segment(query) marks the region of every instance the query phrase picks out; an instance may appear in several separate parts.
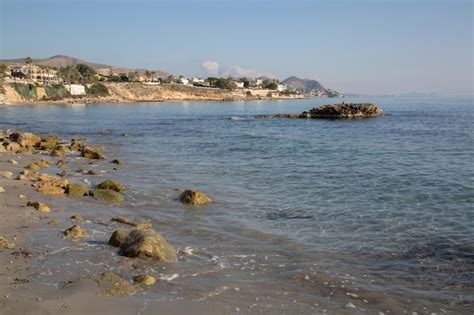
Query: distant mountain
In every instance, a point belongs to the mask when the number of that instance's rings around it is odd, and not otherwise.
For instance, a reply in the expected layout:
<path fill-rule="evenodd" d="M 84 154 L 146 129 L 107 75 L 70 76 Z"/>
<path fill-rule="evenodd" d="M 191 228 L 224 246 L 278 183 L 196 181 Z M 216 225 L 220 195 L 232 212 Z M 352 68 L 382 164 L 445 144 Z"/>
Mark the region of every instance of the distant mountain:
<path fill-rule="evenodd" d="M 285 85 L 295 90 L 299 91 L 303 93 L 308 93 L 316 91 L 322 91 L 326 90 L 322 84 L 315 80 L 303 79 L 293 76 L 292 76 L 281 82 Z"/>
<path fill-rule="evenodd" d="M 126 73 L 136 71 L 140 73 L 144 73 L 148 69 L 137 69 L 121 67 L 111 66 L 113 65 L 100 64 L 87 61 L 73 57 L 62 55 L 57 55 L 47 58 L 32 58 L 32 62 L 33 64 L 59 68 L 71 65 L 81 64 L 85 64 L 93 68 L 98 71 L 108 71 L 112 70 L 114 74 L 122 73 Z M 20 58 L 16 59 L 12 59 L 0 60 L 0 63 L 11 64 L 22 64 L 26 63 L 26 58 Z M 168 76 L 168 73 L 160 70 L 153 70 L 157 76 Z"/>

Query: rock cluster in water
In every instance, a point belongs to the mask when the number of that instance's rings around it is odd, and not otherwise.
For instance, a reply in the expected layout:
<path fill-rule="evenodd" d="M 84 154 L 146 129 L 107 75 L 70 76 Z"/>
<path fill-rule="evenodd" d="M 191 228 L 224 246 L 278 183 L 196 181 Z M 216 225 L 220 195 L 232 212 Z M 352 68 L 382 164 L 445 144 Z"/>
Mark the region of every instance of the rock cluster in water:
<path fill-rule="evenodd" d="M 374 104 L 368 103 L 349 103 L 347 104 L 343 103 L 341 104 L 336 104 L 324 105 L 299 114 L 283 114 L 261 115 L 255 116 L 258 118 L 279 118 L 324 119 L 344 119 L 365 118 L 376 117 L 383 114 L 383 110 Z"/>

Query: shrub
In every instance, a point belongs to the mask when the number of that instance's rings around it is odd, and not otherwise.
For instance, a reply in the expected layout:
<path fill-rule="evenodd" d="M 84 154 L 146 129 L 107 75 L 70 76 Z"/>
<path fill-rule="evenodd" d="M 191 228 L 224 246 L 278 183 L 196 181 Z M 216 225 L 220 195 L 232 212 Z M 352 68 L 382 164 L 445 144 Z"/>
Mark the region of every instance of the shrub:
<path fill-rule="evenodd" d="M 90 95 L 99 96 L 109 95 L 109 92 L 107 87 L 103 84 L 99 83 L 95 83 L 89 87 L 86 87 L 86 93 Z"/>
<path fill-rule="evenodd" d="M 45 99 L 50 100 L 59 100 L 69 95 L 69 93 L 65 88 L 64 86 L 60 85 L 55 85 L 51 86 L 45 86 L 45 95 L 46 93 Z"/>

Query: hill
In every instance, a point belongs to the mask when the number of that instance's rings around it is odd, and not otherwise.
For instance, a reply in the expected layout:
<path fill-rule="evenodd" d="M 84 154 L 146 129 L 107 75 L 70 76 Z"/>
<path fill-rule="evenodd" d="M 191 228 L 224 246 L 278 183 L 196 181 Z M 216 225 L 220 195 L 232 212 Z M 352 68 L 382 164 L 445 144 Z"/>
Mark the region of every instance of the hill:
<path fill-rule="evenodd" d="M 120 67 L 104 64 L 95 63 L 83 60 L 78 58 L 62 55 L 56 55 L 51 57 L 45 58 L 32 58 L 32 63 L 34 64 L 41 65 L 58 68 L 67 66 L 72 65 L 81 64 L 85 64 L 93 68 L 98 71 L 101 70 L 106 71 L 104 70 L 111 71 L 116 74 L 121 73 L 126 73 L 136 71 L 140 73 L 144 73 L 148 69 L 136 69 L 130 68 Z M 16 59 L 10 59 L 0 60 L 0 63 L 11 64 L 24 64 L 26 59 L 27 58 L 20 58 Z M 168 76 L 168 73 L 160 70 L 152 70 L 159 76 Z"/>
<path fill-rule="evenodd" d="M 319 82 L 315 80 L 303 79 L 298 78 L 298 77 L 293 76 L 284 80 L 282 83 L 287 86 L 295 90 L 297 90 L 303 93 L 307 93 L 316 91 L 320 90 L 322 91 L 326 90 L 323 85 Z"/>

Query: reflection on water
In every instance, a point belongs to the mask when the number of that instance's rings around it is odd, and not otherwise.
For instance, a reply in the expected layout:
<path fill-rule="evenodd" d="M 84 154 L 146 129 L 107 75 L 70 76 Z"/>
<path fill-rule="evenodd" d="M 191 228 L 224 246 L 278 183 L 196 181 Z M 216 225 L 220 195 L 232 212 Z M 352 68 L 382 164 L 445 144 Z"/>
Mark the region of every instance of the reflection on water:
<path fill-rule="evenodd" d="M 88 180 L 93 184 L 105 178 L 117 179 L 127 184 L 126 202 L 118 207 L 102 205 L 86 198 L 68 207 L 61 224 L 68 225 L 67 216 L 78 211 L 90 219 L 82 225 L 91 232 L 86 239 L 71 244 L 52 228 L 34 232 L 30 237 L 39 249 L 49 246 L 38 262 L 37 281 L 57 285 L 78 275 L 96 274 L 106 269 L 130 276 L 145 271 L 164 280 L 137 299 L 190 300 L 225 304 L 253 311 L 285 313 L 308 313 L 326 310 L 338 313 L 402 311 L 467 313 L 473 305 L 474 267 L 474 214 L 472 205 L 474 200 L 473 126 L 474 111 L 471 98 L 381 98 L 375 100 L 387 113 L 379 119 L 348 121 L 253 119 L 251 115 L 281 112 L 300 112 L 326 100 L 232 103 L 180 103 L 87 105 L 70 107 L 54 106 L 14 106 L 0 108 L 0 128 L 21 128 L 44 133 L 57 133 L 64 137 L 86 136 L 89 142 L 105 146 L 108 157 L 125 160 L 125 165 L 115 172 L 108 162 L 86 166 L 106 172 L 97 177 L 73 173 L 74 163 L 70 168 L 72 181 Z M 157 230 L 180 250 L 180 261 L 175 264 L 146 263 L 122 257 L 106 243 L 112 231 L 121 225 L 108 221 L 115 215 L 139 216 L 151 220 Z M 176 188 L 194 188 L 207 192 L 214 202 L 208 206 L 196 208 L 180 205 Z"/>

